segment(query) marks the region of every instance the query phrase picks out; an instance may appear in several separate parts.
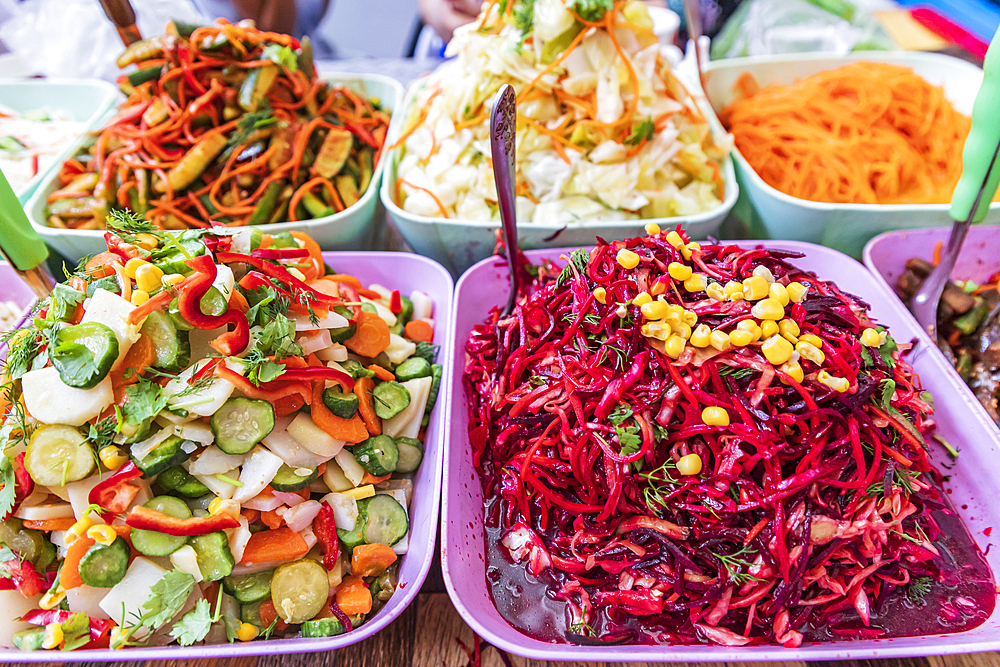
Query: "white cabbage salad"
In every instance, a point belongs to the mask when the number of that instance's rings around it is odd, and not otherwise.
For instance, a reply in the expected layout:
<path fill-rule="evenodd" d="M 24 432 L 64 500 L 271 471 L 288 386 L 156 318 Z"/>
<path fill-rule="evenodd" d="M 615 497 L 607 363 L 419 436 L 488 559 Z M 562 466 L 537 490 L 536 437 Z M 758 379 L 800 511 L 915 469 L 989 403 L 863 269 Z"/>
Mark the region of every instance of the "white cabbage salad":
<path fill-rule="evenodd" d="M 49 167 L 60 152 L 84 133 L 86 124 L 74 120 L 63 110 L 40 109 L 21 113 L 0 104 L 0 167 L 11 186 L 18 193 L 40 172 Z"/>
<path fill-rule="evenodd" d="M 518 221 L 563 224 L 690 215 L 718 207 L 725 195 L 720 165 L 729 149 L 714 140 L 710 127 L 660 51 L 645 4 L 637 0 L 489 0 L 477 21 L 458 29 L 446 52 L 454 57 L 418 83 L 407 115 L 395 191 L 396 201 L 407 212 L 422 216 L 485 220 L 499 220 L 489 146 L 489 104 L 502 83 L 510 83 L 518 93 L 517 168 Z"/>

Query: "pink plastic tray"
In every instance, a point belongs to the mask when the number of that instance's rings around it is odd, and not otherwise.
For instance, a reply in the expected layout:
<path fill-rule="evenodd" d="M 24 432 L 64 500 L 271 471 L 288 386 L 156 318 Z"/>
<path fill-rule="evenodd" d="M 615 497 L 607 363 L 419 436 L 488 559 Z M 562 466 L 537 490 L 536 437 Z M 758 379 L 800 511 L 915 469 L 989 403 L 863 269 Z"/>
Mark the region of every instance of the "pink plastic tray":
<path fill-rule="evenodd" d="M 984 624 L 966 633 L 897 639 L 838 641 L 788 649 L 778 646 L 732 648 L 701 645 L 589 647 L 541 642 L 519 633 L 502 618 L 494 606 L 486 587 L 481 493 L 467 438 L 467 404 L 461 381 L 465 358 L 464 345 L 474 325 L 482 321 L 491 307 L 505 301 L 508 290 L 506 265 L 492 257 L 473 266 L 458 281 L 454 304 L 454 340 L 449 343 L 452 365 L 451 420 L 446 442 L 442 520 L 442 570 L 451 599 L 462 617 L 479 635 L 502 650 L 538 660 L 614 661 L 739 661 L 864 659 L 975 652 L 1000 649 L 1000 606 Z M 962 450 L 958 465 L 951 471 L 950 498 L 984 553 L 992 541 L 983 534 L 989 528 L 1000 530 L 1000 508 L 994 500 L 1000 495 L 1000 483 L 991 473 L 1000 454 L 1000 435 L 984 411 L 941 355 L 922 354 L 915 365 L 927 389 L 934 393 L 939 421 L 939 434 Z M 916 323 L 895 296 L 856 261 L 836 251 L 808 243 L 769 240 L 766 247 L 802 252 L 806 256 L 794 262 L 868 301 L 877 320 L 891 328 L 897 340 L 919 339 L 919 345 L 929 345 Z M 557 258 L 563 250 L 541 250 L 526 253 L 533 262 L 545 257 Z M 987 558 L 994 572 L 1000 571 L 1000 549 L 992 549 Z M 761 242 L 745 241 L 738 244 L 751 247 Z"/>
<path fill-rule="evenodd" d="M 399 575 L 399 590 L 373 618 L 353 632 L 329 638 L 300 638 L 185 647 L 178 646 L 65 652 L 53 651 L 22 652 L 14 649 L 0 648 L 0 662 L 90 662 L 134 660 L 179 660 L 236 656 L 274 655 L 332 650 L 354 644 L 375 634 L 400 615 L 416 596 L 427 575 L 434 556 L 441 485 L 444 435 L 448 427 L 446 420 L 450 376 L 450 356 L 442 351 L 443 377 L 438 402 L 431 417 L 425 444 L 425 456 L 414 480 L 414 492 L 409 510 L 411 529 L 408 553 L 402 557 Z M 451 339 L 451 322 L 453 283 L 451 276 L 441 265 L 427 258 L 409 253 L 344 251 L 323 253 L 326 262 L 337 271 L 354 275 L 365 285 L 376 283 L 407 294 L 415 288 L 427 292 L 434 304 L 434 342 L 445 347 Z"/>
<path fill-rule="evenodd" d="M 34 293 L 7 262 L 3 261 L 0 265 L 0 295 L 0 301 L 12 301 L 23 311 L 27 313 L 37 300 Z M 0 359 L 6 358 L 6 344 L 0 344 Z M 23 321 L 23 316 L 15 325 L 19 327 Z"/>

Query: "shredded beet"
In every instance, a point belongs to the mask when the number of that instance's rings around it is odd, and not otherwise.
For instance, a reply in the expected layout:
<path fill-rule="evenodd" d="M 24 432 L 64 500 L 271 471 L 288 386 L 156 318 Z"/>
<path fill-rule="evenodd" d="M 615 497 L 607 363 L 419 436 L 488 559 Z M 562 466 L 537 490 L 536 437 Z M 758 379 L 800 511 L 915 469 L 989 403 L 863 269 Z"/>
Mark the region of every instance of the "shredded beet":
<path fill-rule="evenodd" d="M 800 645 L 804 628 L 856 613 L 857 628 L 835 630 L 841 636 L 878 636 L 881 631 L 869 627 L 873 608 L 915 576 L 940 576 L 935 563 L 939 530 L 930 512 L 942 507 L 935 485 L 942 479 L 928 458 L 925 435 L 933 428 L 932 403 L 897 346 L 867 315 L 867 304 L 789 263 L 794 253 L 692 243 L 680 232 L 598 244 L 592 252 L 577 251 L 563 270 L 544 264 L 513 314 L 501 320 L 496 309 L 468 340 L 465 381 L 470 413 L 470 439 L 486 498 L 499 500 L 502 546 L 534 576 L 549 584 L 549 598 L 565 601 L 567 634 L 613 641 Z M 760 299 L 727 296 L 753 275 L 766 279 L 768 293 L 790 292 L 780 323 L 753 315 Z M 765 353 L 770 335 L 792 343 L 820 338 L 822 359 L 806 348 L 787 359 Z M 758 339 L 747 344 L 703 344 L 705 331 L 732 333 L 743 323 Z M 649 320 L 634 301 L 641 293 L 670 305 L 670 315 Z M 723 408 L 729 424 L 707 425 L 704 409 Z M 695 273 L 687 282 L 670 277 L 673 262 Z M 636 635 L 634 617 L 657 629 L 654 637 Z M 636 266 L 618 260 L 623 248 L 639 255 Z"/>

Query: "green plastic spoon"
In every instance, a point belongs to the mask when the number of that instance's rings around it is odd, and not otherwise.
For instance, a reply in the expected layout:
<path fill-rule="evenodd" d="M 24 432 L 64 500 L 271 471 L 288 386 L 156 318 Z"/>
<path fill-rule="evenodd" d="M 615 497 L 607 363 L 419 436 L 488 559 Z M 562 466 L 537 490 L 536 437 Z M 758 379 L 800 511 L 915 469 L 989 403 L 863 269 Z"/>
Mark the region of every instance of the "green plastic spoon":
<path fill-rule="evenodd" d="M 0 171 L 0 252 L 39 298 L 47 297 L 56 283 L 47 268 L 45 261 L 50 253 L 44 242 L 31 226 L 23 209 L 2 171 Z"/>

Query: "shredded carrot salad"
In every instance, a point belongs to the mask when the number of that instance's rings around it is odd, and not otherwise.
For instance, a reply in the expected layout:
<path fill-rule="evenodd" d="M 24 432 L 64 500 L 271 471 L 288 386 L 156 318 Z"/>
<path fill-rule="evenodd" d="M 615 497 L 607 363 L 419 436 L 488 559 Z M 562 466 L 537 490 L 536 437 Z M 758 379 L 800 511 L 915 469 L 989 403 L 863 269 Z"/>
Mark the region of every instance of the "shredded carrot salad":
<path fill-rule="evenodd" d="M 766 183 L 787 194 L 812 201 L 873 204 L 924 204 L 949 202 L 962 170 L 962 149 L 972 121 L 952 107 L 941 87 L 931 85 L 909 68 L 885 63 L 857 62 L 810 76 L 790 85 L 769 85 L 761 88 L 749 73 L 737 82 L 738 98 L 722 112 L 723 122 L 735 137 L 735 146 Z"/>
<path fill-rule="evenodd" d="M 223 21 L 211 26 L 169 25 L 166 34 L 131 45 L 118 58 L 119 67 L 138 65 L 139 69 L 118 79 L 128 97 L 115 116 L 98 133 L 92 146 L 64 164 L 59 174 L 59 188 L 48 196 L 47 220 L 54 228 L 103 229 L 110 209 L 132 209 L 160 228 L 175 229 L 252 225 L 316 218 L 336 213 L 357 202 L 370 185 L 384 142 L 390 118 L 376 100 L 368 99 L 348 87 L 328 84 L 318 77 L 309 44 L 285 35 L 263 32 L 247 24 L 234 25 Z"/>

